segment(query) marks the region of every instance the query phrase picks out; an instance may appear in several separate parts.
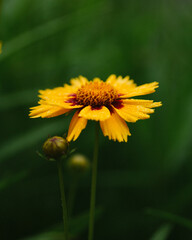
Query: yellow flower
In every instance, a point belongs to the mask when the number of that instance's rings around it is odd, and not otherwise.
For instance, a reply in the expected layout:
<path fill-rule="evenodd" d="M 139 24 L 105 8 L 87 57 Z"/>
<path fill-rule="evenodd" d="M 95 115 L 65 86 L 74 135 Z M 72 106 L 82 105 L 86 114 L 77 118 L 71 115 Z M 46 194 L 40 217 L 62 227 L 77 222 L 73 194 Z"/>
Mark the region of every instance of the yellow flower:
<path fill-rule="evenodd" d="M 70 80 L 71 85 L 65 84 L 64 87 L 60 87 L 52 89 L 40 90 L 40 98 L 39 105 L 31 108 L 30 117 L 35 118 L 39 117 L 46 118 L 54 117 L 60 115 L 76 110 L 71 121 L 69 128 L 67 139 L 69 141 L 77 139 L 81 132 L 87 126 L 87 120 L 92 120 L 99 121 L 103 134 L 113 140 L 121 142 L 123 141 L 127 142 L 128 135 L 131 135 L 128 127 L 125 121 L 130 122 L 135 122 L 140 119 L 146 119 L 150 117 L 149 114 L 155 111 L 151 108 L 162 106 L 161 102 L 154 102 L 151 100 L 129 99 L 132 97 L 153 93 L 158 86 L 157 82 L 137 86 L 128 76 L 124 78 L 120 76 L 110 75 L 106 81 L 104 82 L 98 78 L 94 78 L 92 81 L 88 81 L 85 77 L 81 76 Z"/>

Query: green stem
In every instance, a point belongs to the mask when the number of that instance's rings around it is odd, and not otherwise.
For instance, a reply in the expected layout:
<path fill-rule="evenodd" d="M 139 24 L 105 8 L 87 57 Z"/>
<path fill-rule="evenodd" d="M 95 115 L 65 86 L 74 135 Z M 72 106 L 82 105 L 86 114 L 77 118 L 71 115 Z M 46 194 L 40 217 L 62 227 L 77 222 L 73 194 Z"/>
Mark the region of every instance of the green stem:
<path fill-rule="evenodd" d="M 62 162 L 59 158 L 57 161 L 57 165 L 59 178 L 60 189 L 61 197 L 62 206 L 63 214 L 64 232 L 64 239 L 67 240 L 68 240 L 68 223 L 67 208 L 65 195 L 64 186 L 63 171 L 62 166 Z"/>
<path fill-rule="evenodd" d="M 99 125 L 100 124 L 96 123 L 95 134 L 95 138 L 94 153 L 93 158 L 92 171 L 92 175 L 91 192 L 90 208 L 89 225 L 89 229 L 88 240 L 93 240 L 94 226 L 95 208 L 96 189 L 97 169 L 98 156 L 99 140 Z"/>

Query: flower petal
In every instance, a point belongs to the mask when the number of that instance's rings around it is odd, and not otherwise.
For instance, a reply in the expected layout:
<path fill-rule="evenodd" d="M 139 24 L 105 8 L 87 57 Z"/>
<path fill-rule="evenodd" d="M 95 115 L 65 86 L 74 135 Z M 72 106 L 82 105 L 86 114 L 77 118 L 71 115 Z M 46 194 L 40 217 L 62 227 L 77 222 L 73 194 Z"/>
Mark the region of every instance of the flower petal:
<path fill-rule="evenodd" d="M 103 121 L 109 118 L 110 116 L 110 112 L 107 107 L 103 106 L 102 106 L 99 108 L 92 108 L 91 106 L 87 106 L 85 107 L 80 111 L 79 116 L 79 117 L 83 117 L 90 120 L 101 121 Z"/>
<path fill-rule="evenodd" d="M 70 123 L 69 129 L 68 132 L 67 140 L 69 141 L 73 140 L 74 142 L 78 137 L 83 129 L 86 127 L 87 123 L 87 119 L 78 116 L 79 112 L 80 111 L 76 111 Z"/>
<path fill-rule="evenodd" d="M 153 100 L 149 100 L 135 99 L 124 99 L 123 102 L 124 103 L 132 105 L 141 105 L 145 107 L 151 108 L 155 107 L 159 107 L 163 105 L 162 104 L 161 102 L 153 102 Z"/>
<path fill-rule="evenodd" d="M 112 114 L 110 118 L 104 121 L 100 121 L 100 125 L 104 136 L 108 136 L 111 141 L 112 138 L 115 142 L 116 140 L 120 142 L 124 141 L 127 142 L 127 136 L 129 136 L 131 135 L 128 127 L 125 121 L 114 111 L 112 111 Z"/>
<path fill-rule="evenodd" d="M 31 109 L 30 114 L 29 113 L 30 118 L 39 118 L 37 117 L 45 118 L 49 118 L 61 115 L 65 113 L 70 111 L 70 109 L 65 109 L 60 107 L 48 105 L 40 105 L 35 107 L 29 108 Z"/>
<path fill-rule="evenodd" d="M 84 85 L 89 82 L 88 79 L 82 76 L 80 76 L 76 78 L 72 78 L 70 81 L 71 85 L 75 87 L 79 87 L 78 88 Z"/>
<path fill-rule="evenodd" d="M 128 122 L 135 122 L 140 119 L 147 119 L 151 117 L 147 114 L 143 112 L 145 112 L 145 108 L 141 106 L 135 106 L 123 105 L 123 107 L 119 109 L 118 108 L 114 108 L 115 110 L 122 118 Z M 150 108 L 150 113 L 152 113 L 155 111 L 151 109 Z"/>
<path fill-rule="evenodd" d="M 159 102 L 154 102 L 151 100 L 139 100 L 129 99 L 127 100 L 117 101 L 117 102 L 113 104 L 113 107 L 118 114 L 125 120 L 129 122 L 135 122 L 140 119 L 146 119 L 150 118 L 150 116 L 149 114 L 154 112 L 154 110 L 150 108 L 161 106 L 161 103 Z"/>
<path fill-rule="evenodd" d="M 122 97 L 121 95 L 120 98 L 120 99 L 132 97 L 136 96 L 145 95 L 155 92 L 155 89 L 159 87 L 158 84 L 158 82 L 153 82 L 151 83 L 142 85 L 131 89 L 125 94 L 123 93 Z"/>
<path fill-rule="evenodd" d="M 42 99 L 39 102 L 39 104 L 42 104 L 56 106 L 68 109 L 81 108 L 82 106 L 83 105 L 79 105 L 76 100 L 76 91 L 74 87 L 68 85 L 66 86 L 65 84 L 65 87 L 60 87 L 52 89 L 40 90 L 40 95 L 38 96 Z"/>
<path fill-rule="evenodd" d="M 67 96 L 67 95 L 75 92 L 76 88 L 73 87 L 67 84 L 65 84 L 64 87 L 59 87 L 52 89 L 39 90 L 40 95 L 39 95 L 41 98 L 46 97 L 44 98 L 53 96 L 55 97 L 59 97 L 63 98 L 63 97 Z"/>
<path fill-rule="evenodd" d="M 56 97 L 50 96 L 52 97 L 42 97 L 45 99 L 41 99 L 38 103 L 42 105 L 48 105 L 55 106 L 67 109 L 71 109 L 82 108 L 83 106 L 84 105 L 79 105 L 76 100 L 76 97 L 72 95 L 70 96 L 61 98 L 54 96 Z"/>
<path fill-rule="evenodd" d="M 129 76 L 127 76 L 124 78 L 122 78 L 122 76 L 115 77 L 117 76 L 113 74 L 111 75 L 110 75 L 106 81 L 106 83 L 110 84 L 111 85 L 121 94 L 125 94 L 132 89 L 136 87 L 136 85 L 133 80 L 130 80 Z"/>

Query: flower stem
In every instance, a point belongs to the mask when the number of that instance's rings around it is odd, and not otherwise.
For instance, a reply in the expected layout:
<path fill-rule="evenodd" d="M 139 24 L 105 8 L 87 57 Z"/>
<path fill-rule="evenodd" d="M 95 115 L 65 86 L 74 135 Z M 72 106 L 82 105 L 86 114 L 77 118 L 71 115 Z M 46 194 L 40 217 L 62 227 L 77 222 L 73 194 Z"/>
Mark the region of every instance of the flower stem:
<path fill-rule="evenodd" d="M 62 206 L 63 214 L 64 233 L 64 239 L 67 240 L 68 240 L 68 223 L 67 208 L 65 195 L 64 186 L 63 171 L 62 166 L 62 162 L 59 158 L 57 161 L 57 165 L 59 178 L 60 189 L 61 197 Z"/>
<path fill-rule="evenodd" d="M 98 154 L 99 142 L 99 125 L 100 124 L 96 123 L 95 130 L 95 136 L 94 153 L 93 158 L 92 171 L 92 175 L 91 192 L 90 208 L 89 225 L 89 229 L 88 240 L 93 240 L 94 226 L 95 208 L 96 189 L 97 171 Z"/>

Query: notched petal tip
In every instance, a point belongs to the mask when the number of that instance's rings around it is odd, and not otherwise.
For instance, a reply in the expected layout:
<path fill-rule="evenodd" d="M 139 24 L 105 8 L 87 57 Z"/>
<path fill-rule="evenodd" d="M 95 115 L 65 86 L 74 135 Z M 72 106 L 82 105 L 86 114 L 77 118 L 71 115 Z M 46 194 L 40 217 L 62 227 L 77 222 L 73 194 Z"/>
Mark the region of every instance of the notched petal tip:
<path fill-rule="evenodd" d="M 88 79 L 80 75 L 79 77 L 70 79 L 70 82 L 72 86 L 78 88 L 84 85 L 88 82 Z"/>
<path fill-rule="evenodd" d="M 35 116 L 29 115 L 29 117 L 35 119 L 33 118 L 38 118 L 42 116 L 37 115 Z"/>
<path fill-rule="evenodd" d="M 114 111 L 109 119 L 108 119 L 104 121 L 100 121 L 100 126 L 104 135 L 104 136 L 108 136 L 109 139 L 111 140 L 111 139 L 115 141 L 122 142 L 127 142 L 129 136 L 131 135 L 128 127 L 125 121 Z"/>
<path fill-rule="evenodd" d="M 163 105 L 162 102 L 154 102 L 153 105 L 153 107 L 159 107 Z"/>
<path fill-rule="evenodd" d="M 83 108 L 80 112 L 78 116 L 80 117 L 84 117 L 85 119 L 99 121 L 103 121 L 109 118 L 110 116 L 110 112 L 108 108 L 104 106 L 103 106 L 99 108 L 94 108 L 90 106 L 87 106 Z"/>
<path fill-rule="evenodd" d="M 106 80 L 107 83 L 110 83 L 116 80 L 116 75 L 115 74 L 111 74 Z"/>
<path fill-rule="evenodd" d="M 138 96 L 150 94 L 155 92 L 156 91 L 155 89 L 159 87 L 159 83 L 157 82 L 151 82 L 153 83 L 149 83 L 141 85 L 136 87 L 136 86 L 131 89 L 126 93 L 122 94 L 122 97 L 120 94 L 120 99 L 129 99 L 127 98 Z"/>
<path fill-rule="evenodd" d="M 87 119 L 83 118 L 78 116 L 79 112 L 80 111 L 76 111 L 70 123 L 69 129 L 68 132 L 67 140 L 70 142 L 71 141 L 75 141 L 79 136 L 83 129 L 86 127 L 87 123 Z"/>
<path fill-rule="evenodd" d="M 46 105 L 41 105 L 29 108 L 31 109 L 31 110 L 29 114 L 30 117 L 32 118 L 36 118 L 40 117 L 43 118 L 49 118 L 61 115 L 66 113 L 70 111 L 70 109 L 66 109 L 61 107 L 49 105 L 48 104 Z"/>
<path fill-rule="evenodd" d="M 131 99 L 124 99 L 119 101 L 121 101 L 121 107 L 119 108 L 118 106 L 114 105 L 112 106 L 115 112 L 116 111 L 125 121 L 130 122 L 135 122 L 139 120 L 140 119 L 149 119 L 150 117 L 149 113 L 150 114 L 154 113 L 155 110 L 153 108 L 161 106 L 161 102 L 153 102 L 153 100 L 149 100 Z"/>

